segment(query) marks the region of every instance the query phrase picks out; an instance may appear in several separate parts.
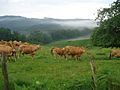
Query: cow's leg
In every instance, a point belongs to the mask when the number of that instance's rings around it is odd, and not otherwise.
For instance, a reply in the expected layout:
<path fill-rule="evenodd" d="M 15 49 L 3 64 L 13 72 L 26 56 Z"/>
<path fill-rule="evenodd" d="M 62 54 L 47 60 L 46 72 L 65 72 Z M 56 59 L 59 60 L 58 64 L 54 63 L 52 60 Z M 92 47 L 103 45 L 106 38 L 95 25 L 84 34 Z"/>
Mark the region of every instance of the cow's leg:
<path fill-rule="evenodd" d="M 21 57 L 22 53 L 21 51 L 18 51 L 18 57 Z"/>
<path fill-rule="evenodd" d="M 13 60 L 12 56 L 7 56 L 7 61 L 10 61 L 8 62 L 12 61 L 13 61 Z"/>
<path fill-rule="evenodd" d="M 32 59 L 33 61 L 34 56 L 35 55 L 31 54 Z"/>
<path fill-rule="evenodd" d="M 67 61 L 68 59 L 68 55 L 66 53 L 65 58 Z"/>
<path fill-rule="evenodd" d="M 14 57 L 14 61 L 18 60 L 17 59 L 17 55 L 16 54 L 18 53 L 14 52 L 12 56 Z"/>
<path fill-rule="evenodd" d="M 21 54 L 24 56 L 24 53 Z"/>
<path fill-rule="evenodd" d="M 109 59 L 111 60 L 112 56 L 110 51 Z"/>
<path fill-rule="evenodd" d="M 5 62 L 10 62 L 10 58 L 11 57 L 7 56 L 7 61 Z"/>
<path fill-rule="evenodd" d="M 77 56 L 77 60 L 80 60 L 80 58 L 81 57 Z"/>
<path fill-rule="evenodd" d="M 35 52 L 34 52 L 30 55 L 32 56 L 32 61 L 34 58 Z"/>
<path fill-rule="evenodd" d="M 20 56 L 20 53 L 18 52 L 17 57 L 19 60 Z"/>
<path fill-rule="evenodd" d="M 80 60 L 81 55 L 76 56 L 78 57 L 78 60 Z"/>
<path fill-rule="evenodd" d="M 62 56 L 66 59 L 67 58 L 66 55 L 64 55 Z"/>
<path fill-rule="evenodd" d="M 20 52 L 16 51 L 16 58 L 19 59 L 19 53 Z"/>
<path fill-rule="evenodd" d="M 77 62 L 79 59 L 79 55 L 75 55 L 73 56 Z"/>
<path fill-rule="evenodd" d="M 76 55 L 74 56 L 76 61 L 78 60 L 78 56 Z"/>
<path fill-rule="evenodd" d="M 55 55 L 55 59 L 57 59 L 57 57 L 59 57 L 56 53 Z"/>
<path fill-rule="evenodd" d="M 76 59 L 76 56 L 75 55 L 71 55 L 72 60 L 73 59 Z"/>
<path fill-rule="evenodd" d="M 54 53 L 55 60 L 56 59 L 57 59 L 58 56 L 57 53 Z"/>
<path fill-rule="evenodd" d="M 32 55 L 32 61 L 34 59 L 34 55 Z"/>

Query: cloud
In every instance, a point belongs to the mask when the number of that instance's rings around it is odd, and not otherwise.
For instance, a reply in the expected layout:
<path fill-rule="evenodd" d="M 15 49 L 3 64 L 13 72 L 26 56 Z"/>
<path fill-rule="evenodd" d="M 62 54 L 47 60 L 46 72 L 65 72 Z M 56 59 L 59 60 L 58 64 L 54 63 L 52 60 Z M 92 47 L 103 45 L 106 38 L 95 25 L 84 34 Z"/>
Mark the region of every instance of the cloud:
<path fill-rule="evenodd" d="M 104 7 L 109 7 L 109 3 L 104 2 L 105 0 L 6 0 L 1 6 L 0 4 L 1 10 L 0 16 L 1 15 L 7 15 L 5 14 L 12 15 L 19 15 L 28 17 L 39 18 L 47 17 L 58 18 L 95 18 L 95 17 L 94 13 L 95 14 L 97 13 L 97 9 Z M 113 0 L 106 0 L 112 2 L 111 1 Z M 3 0 L 2 1 L 3 3 Z"/>
<path fill-rule="evenodd" d="M 16 3 L 25 2 L 25 0 L 7 0 L 8 3 Z"/>
<path fill-rule="evenodd" d="M 114 0 L 5 0 L 9 3 L 18 3 L 18 4 L 22 3 L 29 4 L 34 4 L 32 5 L 36 4 L 40 4 L 39 5 L 43 4 L 56 5 L 56 4 L 59 5 L 67 4 L 74 3 L 89 3 L 87 2 L 96 3 L 107 3 L 105 2 L 109 3 L 110 1 L 110 3 Z"/>

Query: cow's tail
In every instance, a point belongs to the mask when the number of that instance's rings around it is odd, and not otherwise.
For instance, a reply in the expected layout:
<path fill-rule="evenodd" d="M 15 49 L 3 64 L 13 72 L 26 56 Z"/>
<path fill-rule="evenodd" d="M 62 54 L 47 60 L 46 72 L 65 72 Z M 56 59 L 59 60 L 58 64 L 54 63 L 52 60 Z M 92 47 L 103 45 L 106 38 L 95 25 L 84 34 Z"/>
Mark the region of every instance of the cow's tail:
<path fill-rule="evenodd" d="M 109 59 L 111 60 L 112 54 L 111 56 L 112 51 L 110 51 Z"/>

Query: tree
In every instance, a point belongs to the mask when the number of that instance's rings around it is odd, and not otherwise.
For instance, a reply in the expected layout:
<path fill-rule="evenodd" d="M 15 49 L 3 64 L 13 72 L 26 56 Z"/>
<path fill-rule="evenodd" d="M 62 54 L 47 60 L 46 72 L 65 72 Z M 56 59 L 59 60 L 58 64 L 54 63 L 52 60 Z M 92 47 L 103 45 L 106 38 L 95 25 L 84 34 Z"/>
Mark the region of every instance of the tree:
<path fill-rule="evenodd" d="M 31 32 L 29 36 L 27 37 L 29 38 L 28 41 L 32 43 L 37 43 L 46 44 L 51 42 L 52 40 L 51 36 L 47 34 L 42 32 L 36 32 L 38 31 L 34 32 Z"/>
<path fill-rule="evenodd" d="M 100 24 L 101 25 L 97 28 L 95 30 L 92 36 L 91 37 L 93 44 L 97 46 L 108 47 L 120 47 L 120 0 L 116 0 L 118 1 L 112 3 L 110 8 L 105 8 L 98 10 L 98 15 L 96 19 L 97 20 L 99 20 Z"/>
<path fill-rule="evenodd" d="M 12 40 L 22 41 L 26 41 L 26 36 L 19 33 L 15 31 L 13 31 L 12 34 Z"/>
<path fill-rule="evenodd" d="M 24 35 L 19 34 L 18 32 L 12 31 L 10 29 L 4 28 L 0 28 L 0 40 L 6 40 L 7 41 L 12 40 L 16 40 L 20 41 L 18 40 L 22 41 L 26 41 L 26 36 Z"/>
<path fill-rule="evenodd" d="M 10 29 L 0 28 L 0 39 L 3 40 L 11 40 L 12 39 L 11 34 L 11 33 Z"/>

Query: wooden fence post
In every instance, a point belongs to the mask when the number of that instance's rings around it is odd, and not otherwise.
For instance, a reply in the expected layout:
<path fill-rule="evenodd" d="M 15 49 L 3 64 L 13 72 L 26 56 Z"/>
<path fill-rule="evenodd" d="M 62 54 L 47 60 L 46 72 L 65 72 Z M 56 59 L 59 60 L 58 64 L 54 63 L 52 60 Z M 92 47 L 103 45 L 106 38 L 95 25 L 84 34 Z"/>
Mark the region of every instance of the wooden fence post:
<path fill-rule="evenodd" d="M 4 83 L 3 86 L 4 84 L 3 90 L 9 90 L 9 83 L 7 70 L 7 66 L 6 62 L 7 62 L 6 54 L 4 53 L 2 53 L 2 57 L 1 62 L 2 66 L 1 64 L 2 68 L 2 72 L 3 82 Z"/>
<path fill-rule="evenodd" d="M 93 85 L 93 90 L 97 90 L 97 86 L 96 73 L 96 66 L 94 62 L 92 61 L 94 60 L 90 60 L 90 63 L 92 75 Z"/>
<path fill-rule="evenodd" d="M 94 57 L 91 53 L 87 52 L 87 53 L 89 57 L 89 63 L 91 68 L 92 76 L 91 75 L 93 83 L 93 88 L 92 86 L 93 90 L 97 90 L 97 85 L 96 72 L 96 66 L 93 60 L 94 60 Z"/>

